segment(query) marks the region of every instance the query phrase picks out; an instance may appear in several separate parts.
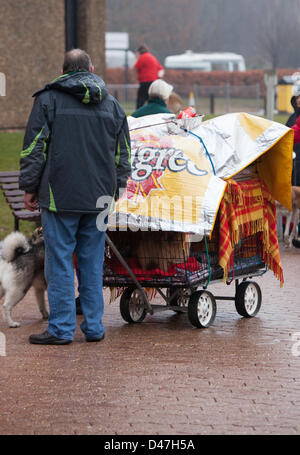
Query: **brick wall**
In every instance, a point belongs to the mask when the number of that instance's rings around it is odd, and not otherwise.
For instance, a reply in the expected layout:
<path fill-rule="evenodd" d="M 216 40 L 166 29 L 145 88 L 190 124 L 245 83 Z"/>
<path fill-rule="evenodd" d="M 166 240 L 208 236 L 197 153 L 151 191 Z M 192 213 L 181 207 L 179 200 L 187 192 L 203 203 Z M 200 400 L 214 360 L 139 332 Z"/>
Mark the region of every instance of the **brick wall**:
<path fill-rule="evenodd" d="M 24 0 L 12 1 L 0 0 L 1 13 L 0 18 L 0 71 L 6 74 L 6 96 L 0 98 L 0 128 L 22 128 L 26 123 L 33 101 L 31 95 L 59 73 L 61 62 L 63 58 L 65 47 L 64 2 L 60 0 L 48 0 L 44 2 L 37 0 Z"/>
<path fill-rule="evenodd" d="M 63 61 L 65 49 L 65 2 L 61 0 L 49 0 L 41 2 L 40 0 L 0 0 L 0 71 L 6 75 L 6 97 L 0 97 L 0 129 L 17 128 L 23 128 L 26 124 L 33 103 L 32 94 L 60 74 L 60 69 Z M 105 66 L 104 49 L 105 15 L 105 0 L 78 0 L 79 24 L 79 46 L 86 50 L 91 55 L 97 74 L 104 74 Z"/>

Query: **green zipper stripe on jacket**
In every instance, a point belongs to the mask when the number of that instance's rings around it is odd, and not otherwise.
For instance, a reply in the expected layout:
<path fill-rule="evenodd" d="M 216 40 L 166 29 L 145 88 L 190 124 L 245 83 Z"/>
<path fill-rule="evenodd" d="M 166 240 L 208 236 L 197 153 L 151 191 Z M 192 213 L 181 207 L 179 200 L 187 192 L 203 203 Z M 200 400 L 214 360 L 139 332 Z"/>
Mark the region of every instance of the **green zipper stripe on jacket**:
<path fill-rule="evenodd" d="M 125 143 L 128 154 L 128 161 L 131 166 L 131 150 L 129 146 L 125 136 L 124 137 Z M 115 159 L 115 165 L 118 166 L 120 158 L 120 142 L 118 142 L 116 158 Z"/>
<path fill-rule="evenodd" d="M 76 73 L 87 72 L 87 70 L 82 70 L 78 71 L 71 71 L 67 73 L 65 73 L 57 77 L 53 80 L 50 82 L 53 83 L 65 77 L 72 75 Z"/>
<path fill-rule="evenodd" d="M 50 184 L 49 185 L 49 192 L 50 198 L 49 211 L 57 212 L 55 211 L 57 211 L 55 202 L 52 190 Z"/>
<path fill-rule="evenodd" d="M 131 150 L 129 146 L 125 136 L 124 137 L 126 146 L 128 153 L 128 161 L 131 166 Z"/>
<path fill-rule="evenodd" d="M 44 141 L 44 144 L 42 152 L 44 157 L 45 162 L 47 158 L 46 152 L 47 148 L 47 142 L 50 134 L 50 132 Z"/>
<path fill-rule="evenodd" d="M 80 81 L 83 86 L 85 87 L 86 91 L 84 98 L 83 97 L 82 101 L 84 104 L 88 104 L 90 101 L 90 95 L 88 87 L 86 85 L 83 81 Z"/>
<path fill-rule="evenodd" d="M 40 131 L 36 136 L 32 142 L 29 147 L 24 150 L 22 150 L 21 154 L 21 158 L 24 158 L 31 154 L 31 153 L 35 147 L 45 127 L 44 125 L 43 127 Z"/>
<path fill-rule="evenodd" d="M 117 153 L 115 159 L 115 166 L 118 166 L 120 158 L 120 143 L 118 140 L 117 149 Z"/>
<path fill-rule="evenodd" d="M 67 73 L 63 74 L 59 76 L 50 82 L 53 83 L 65 77 L 70 75 L 70 73 Z"/>
<path fill-rule="evenodd" d="M 99 91 L 99 99 L 101 102 L 102 96 L 102 91 L 100 85 L 95 82 L 95 85 L 98 87 Z"/>

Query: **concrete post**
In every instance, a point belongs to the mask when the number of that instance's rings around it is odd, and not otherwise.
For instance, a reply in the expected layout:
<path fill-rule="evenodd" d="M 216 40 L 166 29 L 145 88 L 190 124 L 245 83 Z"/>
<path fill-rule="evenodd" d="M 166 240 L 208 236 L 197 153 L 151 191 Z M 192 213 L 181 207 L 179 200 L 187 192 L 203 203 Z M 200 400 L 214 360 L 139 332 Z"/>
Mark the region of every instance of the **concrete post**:
<path fill-rule="evenodd" d="M 266 87 L 266 115 L 267 119 L 272 120 L 273 120 L 274 116 L 275 100 L 275 89 L 278 83 L 276 70 L 271 69 L 269 70 L 265 70 L 264 75 L 264 80 Z"/>

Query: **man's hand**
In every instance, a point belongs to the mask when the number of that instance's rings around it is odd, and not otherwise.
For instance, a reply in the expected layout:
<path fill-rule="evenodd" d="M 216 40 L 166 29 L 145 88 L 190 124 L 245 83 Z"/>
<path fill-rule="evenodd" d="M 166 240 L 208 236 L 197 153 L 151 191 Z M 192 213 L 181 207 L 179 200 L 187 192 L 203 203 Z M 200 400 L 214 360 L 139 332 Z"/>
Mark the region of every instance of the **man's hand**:
<path fill-rule="evenodd" d="M 37 194 L 38 193 L 25 193 L 24 196 L 24 202 L 25 208 L 31 211 L 37 210 L 38 209 Z"/>

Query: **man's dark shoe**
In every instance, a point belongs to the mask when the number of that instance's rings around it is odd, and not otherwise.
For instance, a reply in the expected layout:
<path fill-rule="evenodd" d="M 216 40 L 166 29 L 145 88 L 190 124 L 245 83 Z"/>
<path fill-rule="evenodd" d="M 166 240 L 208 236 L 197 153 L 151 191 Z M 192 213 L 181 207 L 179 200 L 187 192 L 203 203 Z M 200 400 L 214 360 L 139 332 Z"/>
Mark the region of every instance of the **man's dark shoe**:
<path fill-rule="evenodd" d="M 46 331 L 40 334 L 34 334 L 29 337 L 29 341 L 31 344 L 48 345 L 63 345 L 70 344 L 73 340 L 69 340 L 58 338 L 52 335 L 46 330 Z"/>
<path fill-rule="evenodd" d="M 104 333 L 102 337 L 86 337 L 86 341 L 89 342 L 98 342 L 102 341 L 105 337 L 105 334 Z"/>

